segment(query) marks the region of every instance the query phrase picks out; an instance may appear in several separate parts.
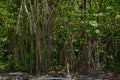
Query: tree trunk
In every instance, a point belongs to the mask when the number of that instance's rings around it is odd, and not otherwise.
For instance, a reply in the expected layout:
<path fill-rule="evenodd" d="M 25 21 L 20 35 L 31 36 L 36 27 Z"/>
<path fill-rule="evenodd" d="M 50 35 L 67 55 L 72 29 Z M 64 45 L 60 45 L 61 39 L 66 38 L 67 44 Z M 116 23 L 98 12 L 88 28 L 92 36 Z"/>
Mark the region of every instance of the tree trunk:
<path fill-rule="evenodd" d="M 46 73 L 48 73 L 49 69 L 49 63 L 48 58 L 49 60 L 52 54 L 52 46 L 53 34 L 52 36 L 53 28 L 53 4 L 52 0 L 47 0 L 46 5 L 46 10 L 45 14 L 47 15 L 45 15 L 46 19 L 46 24 L 45 22 L 47 29 L 47 49 L 46 60 L 48 61 L 45 62 L 46 66 Z"/>

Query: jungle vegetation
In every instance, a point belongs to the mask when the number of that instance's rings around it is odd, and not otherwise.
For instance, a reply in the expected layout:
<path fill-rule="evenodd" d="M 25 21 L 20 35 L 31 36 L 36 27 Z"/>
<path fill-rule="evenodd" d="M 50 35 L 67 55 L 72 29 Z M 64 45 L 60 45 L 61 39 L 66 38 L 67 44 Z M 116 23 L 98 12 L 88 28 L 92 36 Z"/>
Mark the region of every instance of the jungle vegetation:
<path fill-rule="evenodd" d="M 66 67 L 67 63 L 69 66 L 70 72 L 91 73 L 95 74 L 102 71 L 113 71 L 120 72 L 120 0 L 0 0 L 0 73 L 7 72 L 19 71 L 23 71 L 27 72 L 31 74 L 47 73 L 50 71 L 59 71 Z"/>

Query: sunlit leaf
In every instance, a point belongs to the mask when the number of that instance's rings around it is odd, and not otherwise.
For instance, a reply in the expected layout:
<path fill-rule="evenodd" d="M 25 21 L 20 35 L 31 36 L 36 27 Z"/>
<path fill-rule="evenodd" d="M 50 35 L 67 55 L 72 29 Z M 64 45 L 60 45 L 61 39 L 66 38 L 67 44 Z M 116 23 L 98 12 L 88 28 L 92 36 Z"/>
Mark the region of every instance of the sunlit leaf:
<path fill-rule="evenodd" d="M 99 34 L 101 32 L 97 29 L 96 28 L 95 33 Z"/>
<path fill-rule="evenodd" d="M 89 24 L 94 27 L 97 27 L 98 25 L 99 24 L 95 21 L 89 21 Z"/>
<path fill-rule="evenodd" d="M 118 15 L 115 17 L 120 19 L 120 15 Z"/>
<path fill-rule="evenodd" d="M 110 10 L 114 8 L 111 6 L 106 7 L 107 10 Z"/>

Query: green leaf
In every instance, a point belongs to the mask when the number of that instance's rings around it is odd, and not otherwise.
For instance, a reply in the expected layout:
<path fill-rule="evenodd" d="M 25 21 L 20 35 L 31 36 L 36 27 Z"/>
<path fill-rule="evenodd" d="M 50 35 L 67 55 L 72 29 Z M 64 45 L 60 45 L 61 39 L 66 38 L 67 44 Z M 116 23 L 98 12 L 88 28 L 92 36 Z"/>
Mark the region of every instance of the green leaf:
<path fill-rule="evenodd" d="M 99 34 L 100 32 L 97 28 L 95 31 L 96 34 Z"/>
<path fill-rule="evenodd" d="M 98 16 L 102 17 L 100 16 L 105 16 L 105 14 L 103 13 L 99 13 L 98 14 L 94 14 L 92 15 L 97 17 Z"/>
<path fill-rule="evenodd" d="M 98 23 L 95 21 L 89 21 L 89 24 L 94 27 L 98 27 Z"/>
<path fill-rule="evenodd" d="M 112 10 L 114 8 L 111 6 L 106 7 L 107 10 Z"/>
<path fill-rule="evenodd" d="M 120 19 L 120 15 L 119 14 L 115 17 L 118 19 Z"/>

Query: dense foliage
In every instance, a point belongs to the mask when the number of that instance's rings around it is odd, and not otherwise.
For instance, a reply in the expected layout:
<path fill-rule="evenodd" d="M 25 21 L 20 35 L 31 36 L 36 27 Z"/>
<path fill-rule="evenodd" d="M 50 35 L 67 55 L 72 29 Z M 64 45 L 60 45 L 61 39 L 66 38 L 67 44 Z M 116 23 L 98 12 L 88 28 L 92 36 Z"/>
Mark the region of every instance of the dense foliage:
<path fill-rule="evenodd" d="M 0 3 L 0 72 L 17 71 L 26 71 L 31 74 L 46 73 L 49 71 L 54 70 L 58 71 L 64 68 L 68 62 L 69 63 L 71 72 L 76 72 L 76 71 L 88 73 L 94 73 L 99 72 L 103 70 L 114 71 L 120 72 L 120 35 L 120 0 L 62 0 L 8 0 L 1 0 Z"/>

